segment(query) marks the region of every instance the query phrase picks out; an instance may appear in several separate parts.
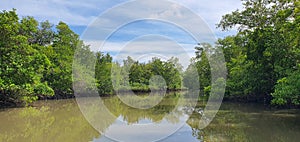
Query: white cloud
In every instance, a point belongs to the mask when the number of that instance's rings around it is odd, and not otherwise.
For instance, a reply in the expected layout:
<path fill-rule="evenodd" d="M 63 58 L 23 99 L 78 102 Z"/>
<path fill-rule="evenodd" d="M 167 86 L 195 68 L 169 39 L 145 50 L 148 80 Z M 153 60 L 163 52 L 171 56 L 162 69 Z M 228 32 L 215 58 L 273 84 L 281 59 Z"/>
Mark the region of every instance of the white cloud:
<path fill-rule="evenodd" d="M 105 13 L 100 17 L 91 25 L 89 25 L 88 29 L 83 36 L 82 36 L 84 40 L 95 38 L 99 40 L 103 40 L 120 27 L 137 20 L 145 19 L 162 20 L 177 26 L 188 32 L 192 35 L 199 41 L 196 42 L 205 42 L 214 43 L 216 40 L 212 32 L 203 20 L 196 14 L 176 3 L 166 2 L 162 1 L 158 6 L 157 1 L 149 1 L 139 0 L 141 1 L 127 3 Z M 147 29 L 148 31 L 152 31 L 154 29 Z M 172 36 L 177 36 L 176 34 Z M 144 33 L 147 34 L 147 32 Z"/>
<path fill-rule="evenodd" d="M 241 9 L 242 8 L 242 4 L 241 0 L 183 0 L 185 1 L 177 0 L 173 0 L 175 1 L 186 6 L 202 17 L 210 24 L 216 24 L 220 21 L 222 16 L 233 11 L 237 9 Z"/>
<path fill-rule="evenodd" d="M 12 0 L 8 1 L 2 1 L 0 7 L 1 9 L 6 10 L 10 10 L 13 8 L 17 9 L 17 13 L 21 16 L 32 16 L 36 18 L 40 21 L 48 20 L 54 23 L 58 23 L 59 21 L 63 21 L 71 25 L 86 25 L 90 23 L 96 16 L 95 14 L 87 12 L 84 14 L 92 14 L 90 15 L 86 15 L 82 14 L 88 9 L 91 10 L 95 10 L 97 9 L 96 5 L 91 4 L 87 2 L 85 2 L 78 0 L 71 0 L 73 1 L 67 0 L 35 0 L 25 1 L 15 0 Z"/>
<path fill-rule="evenodd" d="M 176 21 L 184 23 L 186 27 L 191 27 L 190 30 L 193 29 L 197 30 L 206 26 L 196 24 L 199 23 L 198 19 L 186 11 L 179 5 L 177 3 L 182 4 L 200 16 L 208 25 L 212 31 L 220 37 L 221 37 L 227 33 L 220 34 L 220 30 L 216 29 L 215 26 L 220 20 L 221 16 L 242 7 L 240 0 L 183 0 L 172 0 L 176 3 L 170 5 L 166 5 L 166 3 L 157 3 L 157 1 L 143 1 L 138 1 L 138 5 L 132 5 L 128 7 L 123 7 L 105 16 L 99 21 L 93 21 L 95 22 L 93 26 L 101 25 L 100 30 L 91 28 L 86 34 L 89 36 L 84 36 L 82 40 L 86 40 L 86 43 L 90 44 L 92 49 L 95 51 L 100 47 L 99 42 L 105 40 L 101 35 L 107 35 L 115 26 L 124 21 L 131 21 L 131 19 L 147 18 L 158 19 L 156 18 Z M 70 25 L 77 25 L 86 26 L 94 20 L 99 14 L 121 2 L 126 2 L 127 0 L 112 1 L 110 0 L 89 0 L 85 1 L 79 0 L 33 0 L 27 1 L 12 0 L 1 2 L 0 8 L 4 10 L 9 10 L 15 7 L 20 16 L 33 16 L 42 21 L 45 20 L 50 20 L 50 22 L 56 23 L 59 21 L 64 21 Z M 171 50 L 174 44 L 164 41 L 151 41 L 136 41 L 135 44 L 130 44 L 131 48 L 125 49 L 125 53 L 130 53 L 135 55 L 133 56 L 140 56 L 141 52 L 148 53 L 159 53 L 163 55 L 172 56 L 180 56 L 184 59 L 184 55 L 194 56 L 194 45 L 190 44 L 181 44 L 187 52 L 179 52 L 183 50 Z M 102 51 L 107 52 L 116 52 L 120 51 L 120 48 L 124 46 L 125 42 L 119 41 L 108 42 Z M 208 29 L 201 30 L 208 33 L 198 33 L 204 36 L 210 33 Z M 161 47 L 162 44 L 165 48 L 152 48 L 155 47 Z M 235 31 L 231 31 L 226 34 L 231 34 Z M 162 32 L 165 32 L 169 30 L 163 29 Z M 151 31 L 154 29 L 143 29 Z M 96 37 L 95 41 L 91 38 Z M 201 42 L 205 41 L 205 37 Z"/>
<path fill-rule="evenodd" d="M 138 5 L 132 5 L 128 7 L 123 7 L 107 15 L 99 21 L 94 21 L 95 23 L 89 27 L 90 29 L 83 38 L 87 44 L 90 44 L 93 51 L 97 51 L 100 46 L 101 41 L 104 41 L 106 37 L 100 37 L 105 35 L 107 36 L 115 26 L 125 21 L 130 22 L 131 19 L 147 18 L 158 19 L 156 18 L 177 21 L 179 23 L 183 23 L 191 29 L 199 30 L 199 28 L 203 28 L 205 26 L 199 24 L 199 20 L 186 11 L 179 4 L 184 5 L 198 15 L 205 21 L 201 24 L 207 24 L 212 31 L 220 37 L 229 34 L 235 33 L 234 30 L 226 33 L 220 32 L 220 30 L 215 28 L 217 23 L 221 20 L 222 15 L 229 13 L 234 10 L 242 8 L 240 0 L 172 0 L 176 4 L 168 5 L 162 2 L 160 3 L 151 0 L 147 1 L 139 0 Z M 19 16 L 32 16 L 36 18 L 40 21 L 48 20 L 53 23 L 58 23 L 58 21 L 63 21 L 72 26 L 88 26 L 98 15 L 122 2 L 126 2 L 130 0 L 88 0 L 84 1 L 80 0 L 30 0 L 28 1 L 16 0 L 5 1 L 1 1 L 0 9 L 5 10 L 9 10 L 16 7 Z M 134 57 L 139 58 L 141 54 L 152 53 L 158 53 L 167 57 L 171 57 L 174 56 L 182 59 L 182 64 L 187 64 L 184 62 L 190 59 L 186 56 L 194 56 L 194 44 L 184 44 L 180 43 L 180 46 L 175 46 L 173 42 L 156 40 L 152 41 L 148 40 L 140 40 L 130 44 L 130 48 L 125 48 L 122 53 L 125 55 L 130 54 Z M 106 43 L 104 48 L 100 51 L 114 53 L 113 56 L 120 51 L 126 42 L 122 41 L 110 42 L 112 41 Z M 127 31 L 130 33 L 140 35 L 139 31 L 135 31 L 131 29 Z M 202 32 L 208 32 L 206 33 L 198 33 L 204 36 L 209 33 L 209 29 L 203 29 Z M 141 32 L 153 31 L 154 29 L 149 29 L 145 28 Z M 162 29 L 161 32 L 168 32 L 169 29 Z M 178 49 L 181 45 L 184 50 Z M 98 29 L 97 25 L 101 25 L 100 29 Z M 92 26 L 97 26 L 94 30 Z M 179 35 L 169 35 L 174 37 Z M 205 41 L 205 37 L 201 42 Z"/>
<path fill-rule="evenodd" d="M 89 41 L 85 41 L 85 44 L 90 45 L 91 50 L 94 51 L 108 52 L 112 52 L 116 53 L 121 51 L 124 53 L 130 53 L 128 52 L 135 53 L 142 53 L 140 52 L 147 53 L 155 53 L 153 52 L 161 53 L 174 54 L 174 55 L 179 53 L 177 52 L 183 51 L 182 49 L 187 50 L 185 51 L 194 53 L 194 49 L 195 44 L 187 44 L 179 43 L 170 39 L 169 38 L 158 35 L 146 35 L 148 36 L 143 36 L 127 42 L 120 42 L 100 41 L 92 41 L 94 40 Z M 179 49 L 181 50 L 179 51 L 177 50 Z"/>
<path fill-rule="evenodd" d="M 134 59 L 143 62 L 145 62 L 149 60 L 153 57 L 159 57 L 164 60 L 168 60 L 172 57 L 176 57 L 180 60 L 179 61 L 185 68 L 189 65 L 191 56 L 192 57 L 194 57 L 195 53 L 194 49 L 195 45 L 191 44 L 181 44 L 171 40 L 164 37 L 158 37 L 153 35 L 149 35 L 131 41 L 129 42 L 105 42 L 105 44 L 103 44 L 103 42 L 97 41 L 86 41 L 86 44 L 89 44 L 92 50 L 94 51 L 109 52 L 113 56 L 116 61 L 121 62 L 129 56 L 130 56 Z"/>
<path fill-rule="evenodd" d="M 216 28 L 216 24 L 218 24 L 222 18 L 223 15 L 228 14 L 237 9 L 242 9 L 242 4 L 241 0 L 184 0 L 186 1 L 182 1 L 182 3 L 190 8 L 198 14 L 206 21 L 208 25 L 212 30 L 215 34 L 218 33 L 220 33 L 221 30 Z M 223 30 L 222 34 L 224 35 L 218 35 L 219 38 L 227 35 L 231 35 L 234 33 L 236 33 L 236 29 L 232 29 L 232 30 L 225 32 Z M 178 1 L 179 3 L 179 0 L 175 0 Z"/>
<path fill-rule="evenodd" d="M 33 16 L 40 20 L 49 20 L 54 23 L 56 23 L 59 21 L 64 21 L 70 25 L 76 25 L 87 26 L 91 22 L 101 13 L 106 10 L 122 2 L 126 2 L 129 0 L 120 0 L 116 1 L 106 0 L 89 0 L 85 1 L 79 0 L 33 0 L 27 1 L 13 0 L 8 1 L 2 1 L 0 7 L 1 9 L 5 10 L 9 10 L 13 8 L 16 8 L 20 16 Z M 215 32 L 217 32 L 215 24 L 219 23 L 221 16 L 234 10 L 241 7 L 241 0 L 187 0 L 172 0 L 189 8 L 193 11 L 201 16 L 208 24 L 211 29 Z M 122 16 L 116 13 L 116 15 L 112 15 L 112 19 L 108 19 L 104 22 L 109 25 L 119 19 L 122 20 L 124 17 L 121 16 L 133 17 L 137 17 L 137 15 L 142 15 L 154 6 L 160 8 L 169 7 L 169 11 L 167 10 L 157 15 L 162 16 L 175 15 L 179 17 L 189 17 L 180 11 L 181 8 L 178 5 L 174 4 L 170 6 L 166 5 L 159 4 L 154 1 L 150 1 L 140 2 L 141 7 L 137 8 L 128 7 L 127 9 L 123 9 L 119 11 L 122 15 Z M 131 11 L 134 9 L 139 9 L 139 12 Z M 190 20 L 192 25 L 193 19 Z"/>

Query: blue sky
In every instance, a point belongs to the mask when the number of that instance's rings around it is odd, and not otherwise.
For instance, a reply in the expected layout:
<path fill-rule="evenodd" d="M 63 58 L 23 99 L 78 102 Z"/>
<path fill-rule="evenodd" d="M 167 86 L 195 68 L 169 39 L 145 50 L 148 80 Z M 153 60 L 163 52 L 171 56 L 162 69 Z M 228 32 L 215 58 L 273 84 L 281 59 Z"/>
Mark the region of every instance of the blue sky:
<path fill-rule="evenodd" d="M 194 40 L 187 32 L 169 23 L 147 20 L 135 21 L 122 26 L 107 39 L 105 44 L 105 48 L 99 48 L 102 41 L 97 41 L 97 39 L 92 36 L 87 36 L 83 34 L 87 27 L 93 25 L 98 17 L 102 14 L 125 3 L 130 2 L 127 0 L 50 0 L 28 0 L 24 1 L 20 0 L 1 0 L 0 10 L 10 10 L 15 7 L 20 17 L 25 16 L 33 16 L 39 21 L 49 20 L 51 23 L 56 24 L 60 21 L 66 22 L 77 34 L 81 35 L 82 39 L 88 44 L 90 44 L 93 50 L 100 50 L 106 52 L 111 52 L 115 56 L 121 51 L 121 47 L 124 47 L 128 42 L 148 34 L 151 35 L 158 35 L 162 37 L 161 39 L 167 41 L 165 42 L 158 40 L 155 42 L 162 43 L 169 43 L 170 40 L 175 42 L 183 47 L 189 56 L 193 56 L 194 52 L 193 48 L 198 41 Z M 150 0 L 145 4 L 140 4 L 139 9 L 135 7 L 130 7 L 119 9 L 119 13 L 115 12 L 109 18 L 104 20 L 101 25 L 113 25 L 114 23 L 127 17 L 133 17 L 146 12 L 153 7 L 170 7 L 166 10 L 158 13 L 159 17 L 181 16 L 188 17 L 191 15 L 185 15 L 186 12 L 182 11 L 182 6 L 186 7 L 199 16 L 208 26 L 216 38 L 221 38 L 235 33 L 235 30 L 224 32 L 216 28 L 216 24 L 220 21 L 222 15 L 243 7 L 240 0 L 173 0 L 171 1 L 177 4 L 172 5 L 163 5 L 159 2 L 155 2 Z M 158 44 L 152 43 L 156 41 L 149 41 L 150 37 L 142 39 L 134 40 L 140 44 L 133 44 L 131 45 L 145 46 L 150 45 L 153 46 Z M 190 20 L 185 22 L 191 25 L 196 21 Z M 171 44 L 163 46 L 166 49 L 175 45 Z M 182 53 L 174 52 L 170 56 L 178 55 Z M 164 55 L 163 51 L 157 51 L 159 53 Z M 137 55 L 130 55 L 133 56 L 141 56 L 140 53 Z M 133 12 L 132 9 L 139 10 Z M 152 49 L 150 46 L 146 49 Z M 145 48 L 144 52 L 148 52 Z M 101 35 L 101 32 L 96 33 Z"/>

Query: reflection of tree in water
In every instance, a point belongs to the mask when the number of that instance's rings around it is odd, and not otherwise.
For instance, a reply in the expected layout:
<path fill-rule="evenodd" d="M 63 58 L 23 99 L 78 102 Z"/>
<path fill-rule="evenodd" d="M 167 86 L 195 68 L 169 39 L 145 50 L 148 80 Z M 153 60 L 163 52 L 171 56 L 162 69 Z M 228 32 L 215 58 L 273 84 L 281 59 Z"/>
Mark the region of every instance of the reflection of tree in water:
<path fill-rule="evenodd" d="M 206 117 L 204 116 L 203 115 L 203 111 L 205 106 L 202 104 L 198 104 L 193 113 L 187 121 L 187 123 L 192 129 L 192 135 L 202 141 L 247 141 L 247 138 L 245 133 L 244 130 L 247 129 L 247 125 L 243 122 L 247 119 L 245 114 L 239 113 L 238 111 L 228 110 L 224 110 L 220 109 L 216 116 L 210 124 L 205 128 L 201 130 L 198 128 L 201 117 Z"/>
<path fill-rule="evenodd" d="M 227 103 L 223 103 L 219 111 L 216 116 L 210 124 L 205 128 L 201 130 L 198 128 L 199 122 L 202 116 L 200 112 L 205 108 L 202 104 L 198 105 L 193 113 L 187 122 L 188 125 L 192 128 L 194 136 L 203 141 L 265 141 L 299 141 L 300 124 L 298 125 L 300 121 L 300 112 L 291 110 L 282 110 L 278 111 L 268 110 L 263 106 L 258 107 L 258 104 L 245 104 Z"/>
<path fill-rule="evenodd" d="M 58 101 L 41 102 L 36 106 L 44 106 L 42 107 L 35 107 L 11 109 L 0 112 L 0 141 L 71 141 L 69 142 L 78 141 L 90 141 L 100 137 L 100 135 L 86 120 L 81 113 L 75 101 L 76 100 L 60 100 Z M 136 123 L 142 119 L 148 119 L 155 122 L 160 122 L 164 117 L 167 121 L 175 123 L 179 121 L 179 115 L 172 116 L 167 114 L 174 110 L 180 96 L 176 93 L 166 95 L 166 97 L 157 106 L 147 110 L 140 110 L 129 107 L 124 104 L 116 97 L 110 97 L 106 99 L 103 99 L 106 106 L 110 106 L 110 111 L 117 116 L 122 116 L 130 123 Z M 115 119 L 111 119 L 111 117 L 104 115 L 102 115 L 100 120 L 97 114 L 104 114 L 104 108 L 100 108 L 92 101 L 87 101 L 86 112 L 90 118 L 95 118 L 97 125 L 97 129 L 103 132 L 111 125 L 115 122 Z M 96 100 L 93 98 L 83 98 L 81 99 Z"/>
<path fill-rule="evenodd" d="M 104 103 L 111 113 L 117 117 L 122 116 L 124 120 L 125 121 L 129 124 L 137 123 L 141 120 L 149 120 L 153 122 L 159 122 L 165 118 L 166 120 L 170 122 L 175 123 L 179 122 L 179 117 L 181 116 L 171 115 L 167 115 L 169 114 L 174 110 L 178 102 L 180 96 L 178 93 L 174 92 L 175 93 L 170 93 L 165 96 L 158 105 L 148 109 L 144 109 L 134 108 L 129 106 L 124 103 L 116 96 L 111 97 L 107 98 L 103 98 Z M 144 101 L 145 105 L 146 105 L 151 102 Z"/>
<path fill-rule="evenodd" d="M 83 142 L 90 141 L 101 136 L 96 130 L 92 128 L 82 115 L 74 101 L 59 101 L 54 105 L 46 105 L 42 107 L 33 107 L 12 109 L 5 111 L 2 114 L 0 111 L 0 120 L 3 119 L 3 121 L 0 121 L 1 126 L 0 129 L 0 141 L 6 142 L 13 141 L 52 141 L 77 142 Z"/>

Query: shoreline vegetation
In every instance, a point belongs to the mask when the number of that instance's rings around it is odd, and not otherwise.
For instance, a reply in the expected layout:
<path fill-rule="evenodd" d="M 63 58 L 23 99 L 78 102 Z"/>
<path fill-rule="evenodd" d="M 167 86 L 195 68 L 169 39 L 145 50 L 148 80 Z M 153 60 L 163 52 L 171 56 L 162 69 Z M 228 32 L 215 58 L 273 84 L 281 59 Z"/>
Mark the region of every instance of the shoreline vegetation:
<path fill-rule="evenodd" d="M 206 43 L 199 43 L 195 48 L 196 57 L 192 58 L 189 66 L 184 70 L 180 64 L 178 58 L 173 57 L 166 61 L 156 58 L 146 62 L 140 62 L 128 57 L 121 63 L 116 62 L 109 53 L 95 52 L 90 51 L 89 45 L 85 45 L 78 35 L 72 31 L 66 23 L 60 22 L 55 26 L 48 21 L 39 22 L 30 16 L 19 18 L 15 9 L 0 12 L 0 107 L 11 105 L 18 106 L 29 105 L 36 100 L 48 98 L 53 99 L 72 98 L 74 93 L 72 87 L 73 81 L 94 80 L 99 94 L 114 95 L 114 89 L 125 91 L 131 89 L 137 92 L 149 92 L 150 88 L 164 88 L 170 91 L 179 91 L 183 86 L 187 89 L 200 89 L 200 96 L 209 96 L 212 82 L 226 80 L 222 78 L 211 80 L 211 69 L 207 57 L 217 60 L 218 54 L 224 53 L 227 70 L 225 101 L 258 102 L 277 107 L 294 107 L 299 108 L 300 104 L 300 7 L 300 1 L 294 0 L 280 0 L 261 1 L 243 0 L 244 9 L 224 15 L 217 27 L 224 30 L 235 28 L 239 31 L 234 35 L 219 39 L 214 47 Z M 77 71 L 92 74 L 92 68 L 86 65 L 90 63 L 88 58 L 95 58 L 96 62 L 94 69 L 95 77 L 83 76 L 83 79 L 73 80 L 72 75 L 72 68 L 75 51 L 83 53 L 87 56 L 78 58 L 74 67 Z M 201 85 L 197 86 L 193 81 L 197 76 Z M 161 81 L 160 78 L 150 78 L 156 75 L 163 77 L 165 81 Z M 156 86 L 150 86 L 152 80 Z M 214 49 L 208 53 L 207 49 Z"/>
<path fill-rule="evenodd" d="M 99 94 L 100 97 L 105 97 L 114 96 L 118 94 L 116 93 L 122 93 L 127 94 L 132 92 L 136 94 L 137 95 L 145 95 L 151 92 L 152 91 L 154 93 L 159 93 L 164 92 L 168 93 L 173 92 L 181 92 L 188 91 L 188 89 L 178 89 L 166 90 L 156 89 L 152 90 L 150 89 L 148 90 L 122 90 L 114 91 L 113 93 L 109 94 Z M 59 95 L 47 96 L 39 96 L 39 99 L 37 100 L 51 100 L 66 99 L 75 98 L 75 95 L 71 94 L 73 95 L 61 95 L 57 94 Z M 85 96 L 84 94 L 83 96 L 80 97 L 89 97 L 89 95 Z M 93 95 L 92 97 L 94 97 Z"/>

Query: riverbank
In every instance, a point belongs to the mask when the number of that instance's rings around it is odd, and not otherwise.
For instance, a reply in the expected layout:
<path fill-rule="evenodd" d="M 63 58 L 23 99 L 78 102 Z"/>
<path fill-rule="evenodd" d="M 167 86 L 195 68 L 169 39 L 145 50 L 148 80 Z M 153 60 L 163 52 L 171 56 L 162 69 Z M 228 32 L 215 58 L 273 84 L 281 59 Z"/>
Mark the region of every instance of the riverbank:
<path fill-rule="evenodd" d="M 129 93 L 133 92 L 137 95 L 143 95 L 146 93 L 150 93 L 151 91 L 155 93 L 156 92 L 167 92 L 165 93 L 176 92 L 186 91 L 189 89 L 184 88 L 182 89 L 165 89 L 167 90 L 155 89 L 153 90 L 149 89 L 146 90 L 144 89 L 123 90 L 119 90 L 116 92 L 115 92 L 108 94 L 101 94 L 98 96 L 103 97 L 108 97 L 117 95 L 117 93 Z M 70 99 L 75 98 L 75 95 L 73 94 L 67 94 L 59 93 L 52 96 L 48 96 L 38 95 L 37 94 L 38 98 L 37 100 L 57 100 Z M 14 100 L 10 100 L 12 101 L 0 101 L 0 108 L 8 108 L 21 107 L 30 106 L 31 102 L 30 104 L 26 104 L 23 102 L 14 102 Z M 87 96 L 81 96 L 84 97 L 89 97 Z"/>
<path fill-rule="evenodd" d="M 270 102 L 270 98 L 267 102 L 267 99 L 263 97 L 262 96 L 259 100 L 258 97 L 249 96 L 241 97 L 242 96 L 236 97 L 232 97 L 224 96 L 223 101 L 223 103 L 234 103 L 249 104 L 253 105 L 254 104 L 261 106 L 262 104 L 265 108 L 274 109 L 300 109 L 300 107 L 295 105 L 287 105 L 281 106 L 271 105 Z M 49 97 L 51 96 L 38 96 L 38 101 L 49 100 L 60 100 L 71 99 L 75 98 L 75 94 L 56 94 L 56 95 Z M 151 90 L 145 90 L 138 89 L 136 90 L 118 90 L 118 92 L 115 92 L 111 94 L 102 94 L 98 96 L 103 97 L 113 97 L 118 93 L 122 93 L 127 94 L 133 92 L 137 95 L 143 95 L 147 94 L 151 92 Z M 27 104 L 27 105 L 21 102 L 17 102 L 0 101 L 0 109 L 7 108 L 16 108 L 28 106 L 32 106 L 31 104 Z M 177 92 L 181 92 L 188 91 L 188 89 L 183 88 L 185 89 L 177 89 L 157 90 L 152 90 L 155 93 L 164 92 L 168 93 Z M 199 94 L 199 100 L 197 101 L 207 101 L 209 97 L 207 96 L 200 96 Z M 84 97 L 89 97 L 87 96 L 81 96 Z"/>
<path fill-rule="evenodd" d="M 262 97 L 252 96 L 234 96 L 236 97 L 228 96 L 230 97 L 226 96 L 223 98 L 223 102 L 241 103 L 246 104 L 258 104 L 263 105 L 267 108 L 285 109 L 300 109 L 300 107 L 299 105 L 289 104 L 281 105 L 277 105 L 273 104 L 272 106 L 271 102 L 272 98 L 269 96 Z"/>

